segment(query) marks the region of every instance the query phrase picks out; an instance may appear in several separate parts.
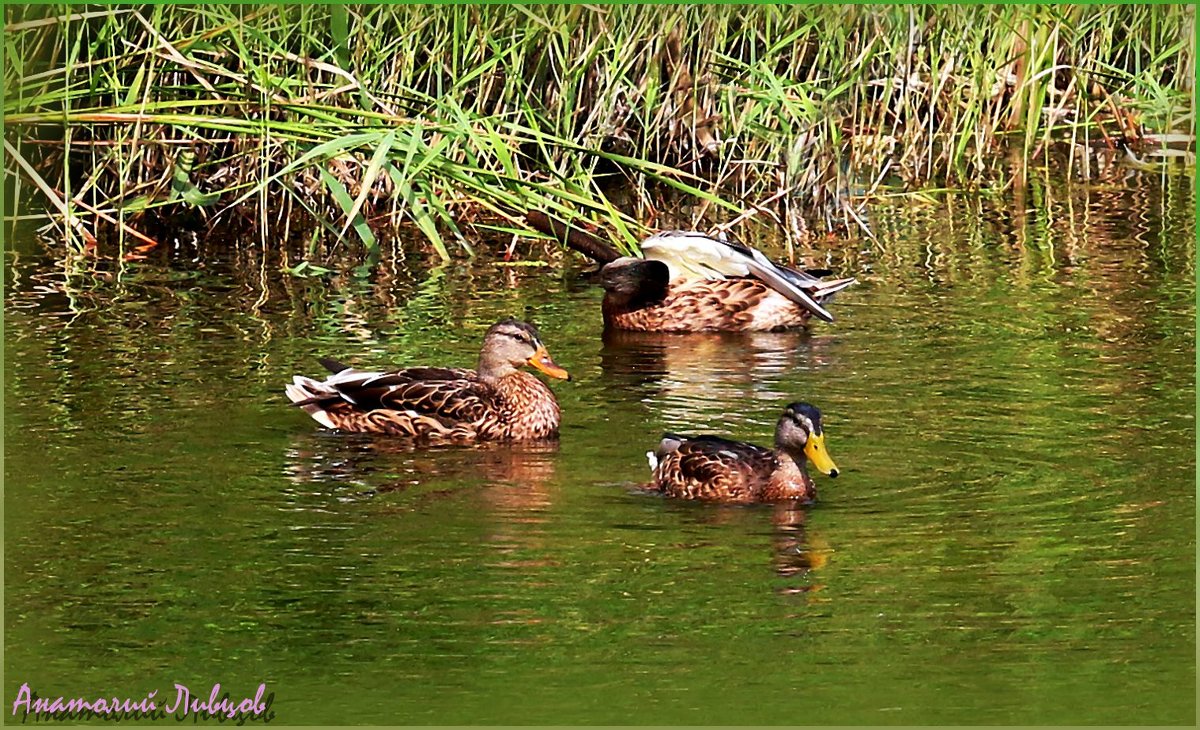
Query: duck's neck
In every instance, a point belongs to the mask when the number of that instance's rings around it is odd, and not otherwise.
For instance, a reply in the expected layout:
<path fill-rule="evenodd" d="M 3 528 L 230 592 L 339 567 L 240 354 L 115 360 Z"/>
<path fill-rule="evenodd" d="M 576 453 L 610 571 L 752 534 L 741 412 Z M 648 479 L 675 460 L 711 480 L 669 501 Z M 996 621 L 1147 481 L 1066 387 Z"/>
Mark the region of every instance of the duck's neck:
<path fill-rule="evenodd" d="M 638 311 L 658 302 L 649 298 L 635 295 L 619 294 L 612 292 L 606 292 L 601 305 L 603 319 L 606 324 L 611 324 L 614 318 L 623 315 Z"/>
<path fill-rule="evenodd" d="M 519 370 L 512 371 L 490 381 L 502 405 L 501 409 L 508 417 L 507 427 L 513 432 L 509 437 L 530 439 L 551 438 L 557 435 L 560 422 L 560 409 L 552 390 L 537 377 Z"/>
<path fill-rule="evenodd" d="M 768 482 L 765 498 L 772 501 L 789 500 L 811 501 L 816 498 L 815 484 L 806 469 L 806 458 L 802 452 L 796 453 L 784 448 L 776 447 L 774 451 L 776 462 L 776 468 Z"/>
<path fill-rule="evenodd" d="M 606 292 L 601 305 L 603 321 L 607 325 L 611 324 L 614 317 L 627 313 L 630 309 L 628 306 L 628 298 L 608 292 Z"/>
<path fill-rule="evenodd" d="M 637 311 L 660 304 L 666 299 L 670 291 L 668 284 L 664 282 L 644 282 L 640 289 L 632 293 L 607 290 L 603 299 L 601 307 L 603 316 L 606 323 L 610 322 L 613 317 Z"/>

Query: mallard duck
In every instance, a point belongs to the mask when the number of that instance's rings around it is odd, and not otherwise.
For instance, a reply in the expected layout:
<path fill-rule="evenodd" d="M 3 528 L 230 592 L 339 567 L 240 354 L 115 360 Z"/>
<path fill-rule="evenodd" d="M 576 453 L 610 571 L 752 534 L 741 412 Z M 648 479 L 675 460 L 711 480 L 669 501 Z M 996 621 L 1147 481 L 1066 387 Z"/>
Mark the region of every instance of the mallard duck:
<path fill-rule="evenodd" d="M 628 330 L 674 332 L 717 331 L 773 331 L 803 326 L 813 316 L 833 322 L 833 315 L 823 306 L 834 294 L 856 282 L 852 277 L 826 281 L 811 273 L 778 265 L 753 248 L 692 232 L 666 231 L 647 238 L 640 246 L 645 258 L 621 257 L 603 266 L 600 281 L 606 292 L 602 306 L 606 327 Z"/>
<path fill-rule="evenodd" d="M 739 331 L 774 331 L 804 326 L 812 316 L 831 322 L 834 317 L 824 306 L 835 293 L 857 282 L 854 278 L 823 280 L 828 271 L 804 271 L 776 264 L 756 249 L 696 232 L 664 231 L 645 239 L 640 246 L 644 258 L 624 257 L 596 235 L 552 220 L 542 213 L 532 212 L 525 217 L 531 226 L 557 237 L 571 247 L 602 263 L 601 283 L 606 292 L 602 306 L 605 325 L 609 329 L 666 332 Z"/>
<path fill-rule="evenodd" d="M 527 364 L 553 378 L 569 380 L 570 375 L 553 361 L 533 325 L 510 318 L 495 323 L 485 334 L 477 370 L 430 367 L 413 367 L 389 372 L 361 371 L 327 358 L 320 361 L 333 374 L 322 381 L 298 375 L 285 389 L 290 400 L 327 428 L 405 437 L 422 442 L 517 441 L 557 437 L 561 413 L 553 392 L 540 379 L 519 369 Z"/>
<path fill-rule="evenodd" d="M 838 476 L 838 469 L 826 450 L 821 414 L 815 406 L 800 401 L 788 405 L 776 426 L 774 450 L 709 435 L 693 437 L 666 433 L 656 451 L 647 453 L 653 475 L 649 488 L 671 497 L 732 503 L 775 502 L 788 500 L 811 501 L 816 497 L 815 484 L 807 472 L 806 463 L 809 459 L 821 472 L 833 477 Z"/>

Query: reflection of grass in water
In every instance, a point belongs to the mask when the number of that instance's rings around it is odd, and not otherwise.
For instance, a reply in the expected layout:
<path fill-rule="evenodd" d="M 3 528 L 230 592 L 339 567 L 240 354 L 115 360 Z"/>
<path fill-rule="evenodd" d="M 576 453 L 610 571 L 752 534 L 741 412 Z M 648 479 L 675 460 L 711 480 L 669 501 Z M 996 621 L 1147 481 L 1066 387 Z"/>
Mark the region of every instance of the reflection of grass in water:
<path fill-rule="evenodd" d="M 443 258 L 456 246 L 468 251 L 469 226 L 521 228 L 520 214 L 535 208 L 564 219 L 593 217 L 627 247 L 661 206 L 651 185 L 676 189 L 696 205 L 685 218 L 730 218 L 747 203 L 789 189 L 776 208 L 795 232 L 801 211 L 816 228 L 859 228 L 856 198 L 932 185 L 975 187 L 1026 176 L 1025 164 L 1058 141 L 1071 141 L 1069 164 L 1076 172 L 1099 173 L 1088 145 L 1170 129 L 1185 123 L 1192 99 L 1178 80 L 1192 78 L 1191 12 L 1181 6 L 1011 6 L 585 7 L 271 6 L 205 6 L 77 12 L 68 7 L 6 8 L 11 49 L 5 74 L 8 152 L 26 165 L 13 199 L 49 200 L 68 237 L 84 248 L 98 227 L 116 231 L 120 252 L 140 254 L 142 228 L 168 238 L 178 226 L 243 215 L 230 203 L 256 204 L 244 241 L 277 248 L 298 214 L 312 215 L 326 239 L 356 236 L 374 262 L 383 251 L 378 219 L 408 220 Z M 608 178 L 633 191 L 631 209 L 620 212 L 600 189 Z M 56 141 L 32 144 L 47 124 L 64 127 L 69 156 Z M 1018 151 L 1012 169 L 1000 151 L 1009 139 Z"/>
<path fill-rule="evenodd" d="M 385 281 L 326 278 L 286 292 L 276 280 L 260 310 L 254 278 L 238 270 L 178 281 L 166 267 L 139 266 L 120 284 L 77 277 L 82 312 L 71 322 L 62 294 L 30 289 L 62 276 L 22 276 L 6 315 L 6 486 L 11 614 L 7 668 L 44 687 L 111 687 L 130 692 L 180 667 L 237 689 L 267 679 L 279 692 L 280 720 L 396 721 L 769 722 L 785 717 L 814 722 L 1094 722 L 1120 714 L 1169 723 L 1190 716 L 1192 699 L 1170 685 L 1192 679 L 1193 400 L 1190 260 L 1190 196 L 1166 203 L 1165 260 L 1154 254 L 1159 191 L 1132 185 L 1125 189 L 1056 191 L 1018 221 L 1004 199 L 950 198 L 945 206 L 880 208 L 884 251 L 836 251 L 837 261 L 876 267 L 839 302 L 839 322 L 815 331 L 747 338 L 721 355 L 663 349 L 695 338 L 644 337 L 623 349 L 599 341 L 598 297 L 571 290 L 547 272 L 514 271 L 515 281 L 481 261 L 447 268 L 435 286 L 454 318 L 447 330 L 394 331 L 395 308 L 430 279 L 425 262 L 409 260 Z M 567 425 L 558 452 L 509 459 L 506 451 L 357 449 L 372 440 L 324 434 L 284 400 L 279 386 L 331 347 L 373 365 L 388 360 L 471 364 L 482 328 L 512 305 L 543 306 L 547 343 L 567 366 L 583 363 L 578 382 L 556 385 Z M 669 422 L 652 396 L 665 380 L 688 392 L 714 373 L 735 385 L 724 401 L 695 399 L 703 426 L 765 442 L 774 414 L 754 386 L 787 393 L 802 373 L 819 394 L 842 477 L 819 482 L 820 501 L 801 515 L 673 502 L 628 491 L 648 473 L 643 454 Z M 336 325 L 342 286 L 352 287 L 361 325 L 385 336 L 366 344 Z M 1048 233 L 1052 246 L 1025 246 L 1019 226 Z M 1042 277 L 1050 249 L 1056 279 Z"/>

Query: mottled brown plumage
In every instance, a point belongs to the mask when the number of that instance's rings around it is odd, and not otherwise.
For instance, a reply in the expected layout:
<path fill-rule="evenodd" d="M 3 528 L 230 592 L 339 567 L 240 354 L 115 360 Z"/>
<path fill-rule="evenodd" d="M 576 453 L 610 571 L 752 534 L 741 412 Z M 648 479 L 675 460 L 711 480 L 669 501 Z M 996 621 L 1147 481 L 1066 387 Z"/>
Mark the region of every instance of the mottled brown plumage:
<path fill-rule="evenodd" d="M 602 264 L 601 280 L 606 292 L 603 308 L 607 329 L 679 333 L 711 331 L 771 331 L 796 328 L 807 324 L 812 316 L 831 322 L 834 316 L 825 307 L 836 293 L 855 283 L 853 278 L 822 280 L 831 272 L 802 270 L 777 264 L 750 246 L 695 231 L 668 230 L 652 235 L 641 242 L 642 258 L 624 257 L 594 233 L 550 218 L 541 212 L 531 211 L 525 217 L 530 226 L 550 235 Z"/>
<path fill-rule="evenodd" d="M 606 327 L 623 330 L 679 333 L 713 331 L 777 331 L 803 326 L 811 319 L 812 313 L 758 278 L 748 276 L 705 279 L 681 277 L 671 279 L 668 265 L 659 260 L 625 257 L 606 265 L 602 271 L 601 282 L 606 291 L 602 307 Z M 834 287 L 846 285 L 849 279 L 830 283 Z M 817 291 L 821 302 L 829 297 Z"/>
<path fill-rule="evenodd" d="M 362 372 L 330 360 L 322 361 L 333 374 L 323 382 L 297 375 L 286 390 L 290 399 L 324 426 L 346 431 L 385 434 L 428 443 L 531 440 L 557 437 L 560 418 L 559 407 L 552 392 L 540 379 L 517 369 L 528 364 L 555 378 L 570 379 L 566 372 L 552 361 L 533 326 L 510 318 L 497 323 L 486 333 L 477 370 L 425 367 L 415 367 L 389 372 Z"/>
<path fill-rule="evenodd" d="M 809 459 L 823 472 L 835 478 L 839 472 L 824 448 L 824 436 L 819 409 L 805 403 L 793 403 L 786 409 L 777 426 L 774 449 L 712 436 L 690 437 L 667 433 L 657 450 L 649 454 L 653 476 L 648 488 L 676 498 L 736 503 L 792 501 L 812 501 L 816 495 L 815 484 L 807 472 L 806 464 Z"/>
<path fill-rule="evenodd" d="M 602 306 L 606 326 L 614 329 L 651 332 L 770 331 L 789 329 L 801 326 L 810 321 L 811 313 L 797 306 L 758 280 L 750 278 L 703 280 L 679 279 L 671 284 L 661 299 L 640 302 L 634 307 L 612 292 L 607 293 Z"/>

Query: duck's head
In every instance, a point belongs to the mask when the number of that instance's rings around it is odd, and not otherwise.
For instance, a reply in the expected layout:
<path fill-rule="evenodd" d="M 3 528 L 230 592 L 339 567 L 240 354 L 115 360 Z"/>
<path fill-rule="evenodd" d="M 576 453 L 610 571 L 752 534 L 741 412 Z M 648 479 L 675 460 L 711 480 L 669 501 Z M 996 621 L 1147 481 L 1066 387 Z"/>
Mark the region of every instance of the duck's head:
<path fill-rule="evenodd" d="M 839 474 L 837 467 L 826 451 L 821 412 L 815 406 L 802 402 L 796 402 L 788 405 L 778 423 L 775 436 L 775 445 L 801 460 L 805 458 L 824 474 L 835 477 Z"/>
<path fill-rule="evenodd" d="M 541 341 L 538 331 L 533 325 L 513 318 L 508 318 L 495 323 L 485 334 L 480 356 L 478 372 L 485 379 L 495 379 L 509 374 L 526 365 L 534 368 L 553 378 L 569 380 L 570 376 L 567 371 L 556 364 Z"/>
<path fill-rule="evenodd" d="M 670 277 L 669 270 L 666 264 L 660 261 L 630 257 L 621 257 L 605 265 L 601 271 L 600 283 L 606 292 L 606 301 L 618 306 L 635 309 L 660 301 L 666 296 Z"/>

